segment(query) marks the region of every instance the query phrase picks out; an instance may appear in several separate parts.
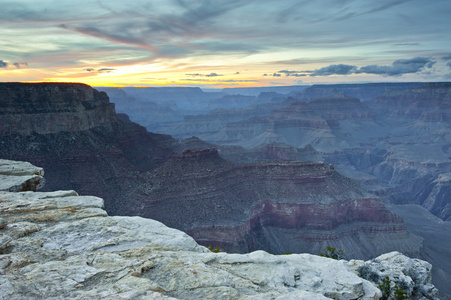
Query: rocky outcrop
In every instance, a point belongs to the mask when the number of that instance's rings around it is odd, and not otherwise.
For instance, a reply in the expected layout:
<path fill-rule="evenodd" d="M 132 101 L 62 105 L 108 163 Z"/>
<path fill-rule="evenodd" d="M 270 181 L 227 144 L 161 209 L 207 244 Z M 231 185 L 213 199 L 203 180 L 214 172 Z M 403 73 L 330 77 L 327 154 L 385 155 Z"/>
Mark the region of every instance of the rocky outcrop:
<path fill-rule="evenodd" d="M 74 132 L 86 130 L 115 121 L 115 116 L 114 105 L 109 102 L 106 93 L 100 93 L 88 86 L 83 84 L 49 83 L 37 83 L 33 84 L 23 83 L 0 83 L 0 135 L 10 135 L 14 134 L 25 135 L 29 135 L 33 133 L 40 134 L 48 134 L 62 132 Z"/>
<path fill-rule="evenodd" d="M 340 93 L 342 93 L 350 97 L 354 97 L 364 101 L 370 100 L 375 97 L 382 95 L 389 91 L 403 91 L 407 89 L 421 86 L 424 83 L 411 83 L 377 83 L 355 84 L 331 84 L 329 85 L 319 84 L 306 88 L 304 91 L 291 95 L 300 100 L 308 101 L 312 99 L 324 98 L 328 98 Z"/>
<path fill-rule="evenodd" d="M 391 252 L 380 256 L 367 262 L 351 260 L 348 265 L 358 272 L 360 276 L 375 283 L 379 282 L 384 278 L 390 279 L 390 291 L 388 296 L 396 300 L 394 293 L 396 287 L 407 293 L 406 296 L 410 296 L 410 299 L 422 299 L 430 297 L 438 297 L 438 292 L 431 282 L 431 264 L 421 260 L 415 259 L 410 259 L 398 252 Z"/>
<path fill-rule="evenodd" d="M 23 162 L 18 163 L 7 161 L 0 160 L 0 191 L 7 191 L 11 192 L 24 191 L 35 191 L 43 187 L 45 183 L 44 175 L 44 171 L 42 168 L 36 167 L 29 163 Z"/>
<path fill-rule="evenodd" d="M 449 121 L 451 118 L 451 83 L 442 82 L 444 83 L 428 83 L 416 88 L 409 89 L 405 91 L 391 91 L 386 93 L 371 100 L 368 104 L 372 107 L 376 108 L 381 115 L 400 116 L 427 121 Z"/>
<path fill-rule="evenodd" d="M 45 83 L 37 84 L 13 83 L 1 83 L 0 88 L 0 158 L 24 160 L 45 168 L 48 181 L 46 188 L 50 190 L 61 189 L 75 189 L 81 194 L 98 196 L 105 199 L 107 210 L 113 213 L 120 212 L 122 206 L 127 205 L 121 200 L 129 196 L 129 187 L 135 184 L 137 173 L 153 169 L 165 161 L 175 150 L 177 142 L 169 136 L 148 133 L 144 127 L 131 122 L 126 116 L 116 115 L 113 104 L 109 103 L 106 93 L 99 92 L 84 84 Z"/>
<path fill-rule="evenodd" d="M 377 287 L 378 282 L 362 279 L 362 266 L 375 273 L 390 277 L 395 284 L 407 283 L 406 292 L 413 297 L 432 299 L 437 296 L 437 292 L 430 282 L 430 265 L 416 259 L 410 259 L 396 252 L 383 255 L 369 262 L 336 260 L 307 254 L 297 254 L 277 256 L 261 251 L 245 254 L 214 253 L 199 245 L 185 233 L 169 228 L 154 220 L 137 217 L 108 217 L 102 207 L 102 199 L 90 196 L 79 196 L 73 191 L 57 191 L 53 192 L 0 192 L 0 298 L 6 299 L 213 299 L 377 299 L 383 295 Z M 18 166 L 17 162 L 1 161 L 3 166 Z M 33 170 L 25 175 L 34 175 Z"/>
<path fill-rule="evenodd" d="M 181 154 L 172 156 L 167 162 L 153 172 L 149 172 L 141 181 L 144 185 L 136 191 L 138 201 L 130 201 L 127 213 L 156 219 L 172 227 L 185 231 L 202 244 L 218 245 L 228 251 L 239 252 L 247 252 L 260 249 L 279 254 L 287 252 L 304 252 L 317 253 L 328 245 L 343 249 L 355 258 L 373 257 L 385 252 L 397 249 L 414 255 L 418 253 L 421 246 L 421 240 L 407 233 L 401 219 L 387 210 L 380 200 L 366 193 L 354 182 L 338 174 L 331 165 L 322 163 L 285 161 L 236 164 L 222 159 L 215 148 L 207 149 L 188 150 Z"/>

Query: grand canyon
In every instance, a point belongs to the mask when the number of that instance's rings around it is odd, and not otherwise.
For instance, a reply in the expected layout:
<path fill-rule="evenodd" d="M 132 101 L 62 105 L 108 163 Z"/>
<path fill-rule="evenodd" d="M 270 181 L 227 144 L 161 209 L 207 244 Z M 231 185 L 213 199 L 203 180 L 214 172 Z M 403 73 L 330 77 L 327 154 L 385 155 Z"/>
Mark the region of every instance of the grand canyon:
<path fill-rule="evenodd" d="M 448 156 L 449 106 L 451 85 L 446 83 L 428 83 L 349 85 L 331 85 L 266 90 L 261 92 L 257 89 L 247 91 L 248 95 L 234 95 L 235 90 L 208 92 L 199 89 L 155 88 L 93 88 L 82 84 L 45 83 L 37 84 L 1 83 L 0 90 L 1 158 L 28 161 L 46 170 L 46 191 L 61 189 L 75 190 L 82 195 L 93 195 L 104 198 L 106 211 L 111 215 L 140 216 L 160 221 L 169 226 L 186 232 L 200 244 L 218 246 L 226 251 L 242 253 L 261 250 L 276 254 L 304 252 L 318 254 L 328 246 L 344 250 L 346 259 L 370 259 L 387 252 L 396 251 L 432 262 L 434 283 L 445 296 L 450 263 L 449 212 L 449 160 Z"/>

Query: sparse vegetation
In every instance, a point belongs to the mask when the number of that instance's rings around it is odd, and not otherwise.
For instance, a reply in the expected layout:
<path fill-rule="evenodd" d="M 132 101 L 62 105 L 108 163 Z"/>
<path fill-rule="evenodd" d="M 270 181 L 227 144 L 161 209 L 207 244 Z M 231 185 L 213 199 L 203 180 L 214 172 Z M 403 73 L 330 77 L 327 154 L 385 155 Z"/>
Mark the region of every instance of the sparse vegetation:
<path fill-rule="evenodd" d="M 395 285 L 394 292 L 394 299 L 397 300 L 407 300 L 409 298 L 407 292 L 401 289 L 400 287 L 396 286 Z"/>
<path fill-rule="evenodd" d="M 336 250 L 335 248 L 328 246 L 328 247 L 321 252 L 320 252 L 319 256 L 326 257 L 338 260 L 344 259 L 344 251 L 340 249 L 341 250 Z"/>
<path fill-rule="evenodd" d="M 389 299 L 391 286 L 391 282 L 388 276 L 386 276 L 386 277 L 382 279 L 382 281 L 378 286 L 382 293 L 382 298 L 381 296 L 380 300 L 387 300 Z"/>
<path fill-rule="evenodd" d="M 221 248 L 217 245 L 214 247 L 210 245 L 207 246 L 207 247 L 210 251 L 215 253 L 224 252 L 224 249 Z"/>
<path fill-rule="evenodd" d="M 391 281 L 387 275 L 378 286 L 382 293 L 382 298 L 381 296 L 380 300 L 388 300 L 392 298 L 390 298 L 391 288 Z M 409 298 L 407 292 L 403 290 L 403 289 L 396 285 L 395 285 L 393 289 L 393 298 L 391 299 L 398 300 L 405 300 Z"/>

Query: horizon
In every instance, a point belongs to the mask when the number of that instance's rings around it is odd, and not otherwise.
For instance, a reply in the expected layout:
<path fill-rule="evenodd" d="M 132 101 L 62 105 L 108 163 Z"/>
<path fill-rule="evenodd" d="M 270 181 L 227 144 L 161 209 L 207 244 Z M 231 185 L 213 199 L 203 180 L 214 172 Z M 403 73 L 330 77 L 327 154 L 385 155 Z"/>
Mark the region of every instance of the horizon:
<path fill-rule="evenodd" d="M 442 0 L 432 2 L 424 0 L 386 0 L 377 2 L 352 0 L 311 2 L 306 1 L 284 0 L 275 3 L 268 0 L 258 1 L 211 1 L 207 0 L 137 1 L 125 4 L 121 1 L 77 1 L 69 0 L 65 2 L 21 0 L 5 2 L 0 13 L 0 81 L 33 82 L 81 82 L 92 86 L 119 87 L 134 86 L 149 87 L 172 86 L 195 87 L 206 89 L 308 85 L 319 84 L 354 84 L 384 82 L 447 82 L 451 80 L 451 39 L 449 39 L 451 2 Z"/>

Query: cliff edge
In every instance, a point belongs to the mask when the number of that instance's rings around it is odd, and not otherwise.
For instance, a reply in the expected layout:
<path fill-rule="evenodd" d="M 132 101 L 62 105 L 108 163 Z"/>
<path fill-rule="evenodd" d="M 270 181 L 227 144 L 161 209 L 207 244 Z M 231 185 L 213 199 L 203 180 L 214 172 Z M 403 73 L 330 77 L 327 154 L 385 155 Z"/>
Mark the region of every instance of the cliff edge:
<path fill-rule="evenodd" d="M 79 299 L 84 298 L 107 299 L 328 299 L 378 299 L 383 295 L 376 285 L 387 275 L 392 283 L 402 288 L 414 299 L 435 299 L 437 291 L 431 283 L 431 264 L 417 259 L 411 259 L 397 252 L 387 253 L 367 262 L 338 260 L 306 254 L 298 254 L 277 256 L 261 251 L 243 254 L 214 253 L 199 245 L 185 233 L 168 227 L 156 221 L 139 217 L 109 217 L 103 209 L 103 199 L 91 196 L 80 196 L 74 191 L 35 192 L 31 191 L 19 191 L 17 182 L 22 178 L 24 182 L 36 176 L 42 177 L 41 169 L 29 164 L 0 159 L 0 174 L 3 182 L 0 193 L 0 299 Z M 11 185 L 6 184 L 5 177 L 14 177 Z"/>

